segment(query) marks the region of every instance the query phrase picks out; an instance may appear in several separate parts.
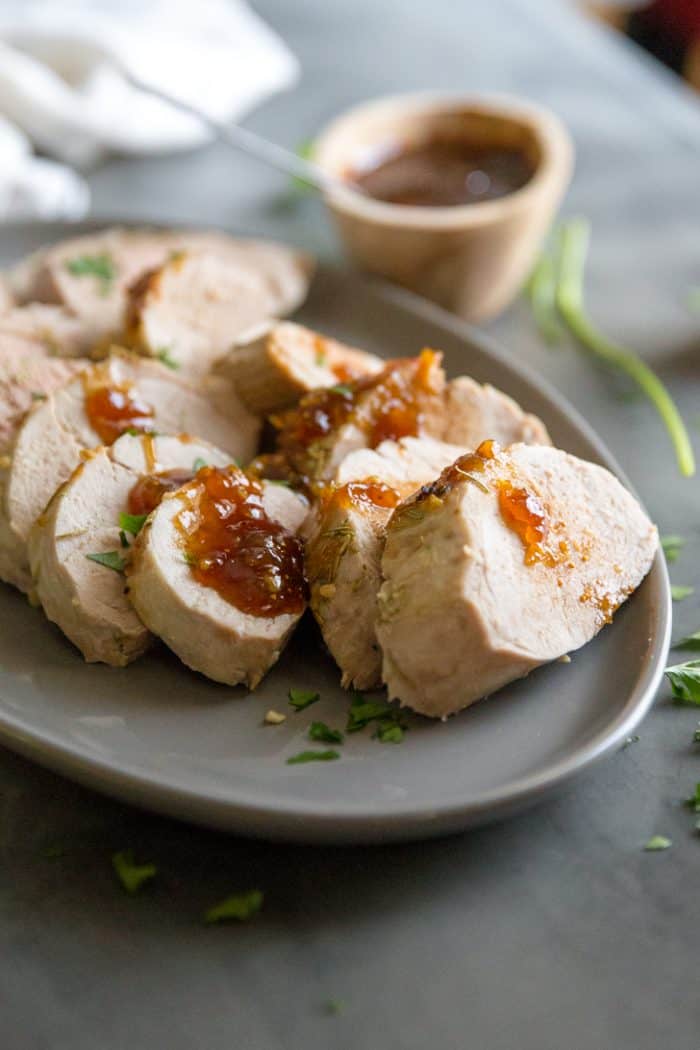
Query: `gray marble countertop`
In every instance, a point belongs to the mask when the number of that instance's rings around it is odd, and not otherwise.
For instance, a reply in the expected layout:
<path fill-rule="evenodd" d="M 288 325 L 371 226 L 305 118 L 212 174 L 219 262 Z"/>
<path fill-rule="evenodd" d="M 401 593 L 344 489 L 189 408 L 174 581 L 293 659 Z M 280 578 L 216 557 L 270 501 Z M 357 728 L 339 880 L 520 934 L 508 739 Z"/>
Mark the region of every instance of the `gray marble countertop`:
<path fill-rule="evenodd" d="M 700 712 L 672 706 L 663 693 L 635 743 L 582 776 L 553 800 L 506 823 L 447 840 L 392 848 L 318 849 L 276 846 L 220 836 L 140 813 L 87 792 L 3 751 L 0 757 L 0 1045 L 5 1050 L 307 1050 L 332 1046 L 341 1050 L 699 1050 L 700 1008 L 697 991 L 700 840 L 681 801 L 700 778 L 700 750 L 691 743 Z M 626 44 L 551 0 L 431 1 L 259 0 L 258 9 L 286 37 L 304 64 L 299 88 L 259 109 L 249 125 L 290 146 L 311 135 L 338 110 L 363 97 L 413 88 L 486 89 L 521 93 L 551 104 L 571 126 L 578 149 L 577 172 L 565 210 L 592 219 L 593 245 L 588 286 L 591 310 L 606 330 L 636 346 L 668 382 L 690 422 L 700 419 L 700 318 L 687 311 L 687 293 L 700 279 L 700 104 L 673 78 Z M 698 591 L 677 608 L 677 634 L 700 628 L 700 483 L 679 479 L 665 433 L 646 403 L 625 397 L 626 388 L 573 347 L 544 348 L 523 303 L 490 327 L 500 342 L 562 389 L 608 441 L 663 531 L 683 533 L 689 541 L 671 576 Z M 174 158 L 110 162 L 92 175 L 96 215 L 200 221 L 271 234 L 332 257 L 338 250 L 319 205 L 312 198 L 290 203 L 281 178 L 220 147 Z M 202 909 L 240 886 L 264 886 L 268 904 L 255 922 L 235 927 L 204 927 Z M 163 877 L 153 891 L 130 899 L 114 884 L 109 855 L 125 845 L 159 864 Z M 673 838 L 672 849 L 646 854 L 641 847 L 654 832 Z M 60 858 L 44 855 L 53 842 L 66 847 Z M 342 1000 L 343 1012 L 331 1014 L 328 1001 Z"/>

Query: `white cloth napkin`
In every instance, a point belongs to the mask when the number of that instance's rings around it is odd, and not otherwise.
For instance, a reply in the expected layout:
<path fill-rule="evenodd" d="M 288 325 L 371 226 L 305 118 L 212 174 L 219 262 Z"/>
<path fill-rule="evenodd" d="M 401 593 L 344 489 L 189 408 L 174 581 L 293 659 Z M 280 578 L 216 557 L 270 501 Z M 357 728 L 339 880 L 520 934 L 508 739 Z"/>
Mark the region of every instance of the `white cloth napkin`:
<path fill-rule="evenodd" d="M 106 153 L 151 154 L 191 148 L 207 142 L 211 134 L 199 121 L 131 86 L 120 70 L 124 69 L 160 90 L 177 96 L 221 122 L 238 120 L 272 93 L 288 87 L 298 78 L 298 63 L 281 39 L 240 0 L 2 0 L 0 7 L 0 218 L 77 218 L 89 208 L 89 195 L 85 181 L 67 166 L 88 167 Z M 32 156 L 28 140 L 38 149 L 65 162 L 61 165 Z"/>

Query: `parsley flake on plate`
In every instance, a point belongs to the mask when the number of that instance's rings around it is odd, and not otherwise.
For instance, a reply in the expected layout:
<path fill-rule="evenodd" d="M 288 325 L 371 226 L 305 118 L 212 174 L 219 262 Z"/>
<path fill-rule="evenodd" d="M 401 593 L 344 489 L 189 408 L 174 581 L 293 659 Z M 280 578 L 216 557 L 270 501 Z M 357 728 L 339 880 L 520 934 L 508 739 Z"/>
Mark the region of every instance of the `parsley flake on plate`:
<path fill-rule="evenodd" d="M 204 921 L 208 924 L 218 923 L 231 920 L 242 921 L 250 919 L 261 910 L 265 896 L 262 891 L 255 889 L 245 892 L 231 895 L 207 910 L 204 916 Z"/>
<path fill-rule="evenodd" d="M 343 396 L 351 396 L 353 392 L 351 385 L 340 383 L 329 388 L 334 393 L 339 394 Z"/>
<path fill-rule="evenodd" d="M 133 535 L 137 536 L 146 520 L 148 516 L 147 514 L 135 515 L 123 512 L 119 514 L 119 525 L 120 529 Z"/>
<path fill-rule="evenodd" d="M 372 722 L 380 722 L 385 731 L 391 726 L 395 726 L 404 729 L 401 712 L 386 702 L 380 701 L 367 700 L 362 693 L 354 692 L 348 714 L 347 731 L 352 732 L 359 731 Z M 399 737 L 383 739 L 377 732 L 376 736 L 384 742 L 398 742 Z"/>
<path fill-rule="evenodd" d="M 677 535 L 669 535 L 660 537 L 660 543 L 665 556 L 668 563 L 672 563 L 677 560 L 685 543 L 685 539 L 681 536 Z"/>
<path fill-rule="evenodd" d="M 290 688 L 288 694 L 289 704 L 297 711 L 301 711 L 316 702 L 320 699 L 320 692 L 295 688 Z"/>
<path fill-rule="evenodd" d="M 673 601 L 681 601 L 692 595 L 694 592 L 694 588 L 689 586 L 679 585 L 671 585 L 671 596 Z"/>
<path fill-rule="evenodd" d="M 143 885 L 151 881 L 157 875 L 157 867 L 151 863 L 140 865 L 135 864 L 133 850 L 125 850 L 114 853 L 112 857 L 112 865 L 116 875 L 123 888 L 130 894 L 136 894 Z"/>
<path fill-rule="evenodd" d="M 179 370 L 180 366 L 179 362 L 172 356 L 171 350 L 168 346 L 155 350 L 155 356 L 159 361 L 172 370 Z"/>
<path fill-rule="evenodd" d="M 302 764 L 319 761 L 323 762 L 335 760 L 340 758 L 339 752 L 332 750 L 319 751 L 305 750 L 287 759 L 285 763 L 289 765 Z"/>
<path fill-rule="evenodd" d="M 116 276 L 116 268 L 113 260 L 109 254 L 103 253 L 96 255 L 88 255 L 75 257 L 66 263 L 66 269 L 74 276 L 93 276 L 99 281 L 101 293 L 107 295 Z"/>
<path fill-rule="evenodd" d="M 325 723 L 321 721 L 312 722 L 308 733 L 309 739 L 319 742 L 334 743 L 341 744 L 344 739 L 343 733 L 339 730 L 331 728 Z"/>
<path fill-rule="evenodd" d="M 380 722 L 373 736 L 382 743 L 398 743 L 402 742 L 404 735 L 404 727 L 396 722 Z"/>
<path fill-rule="evenodd" d="M 686 805 L 692 809 L 697 813 L 700 813 L 700 782 L 698 782 L 695 787 L 694 795 L 686 800 Z"/>
<path fill-rule="evenodd" d="M 109 551 L 98 553 L 89 553 L 85 555 L 86 558 L 112 570 L 118 572 L 123 572 L 127 564 L 118 551 Z"/>
<path fill-rule="evenodd" d="M 654 835 L 646 842 L 643 848 L 646 851 L 660 851 L 668 849 L 672 844 L 672 840 L 662 835 Z"/>
<path fill-rule="evenodd" d="M 700 660 L 692 660 L 687 662 L 666 668 L 664 672 L 671 685 L 672 693 L 675 699 L 682 703 L 700 705 Z"/>

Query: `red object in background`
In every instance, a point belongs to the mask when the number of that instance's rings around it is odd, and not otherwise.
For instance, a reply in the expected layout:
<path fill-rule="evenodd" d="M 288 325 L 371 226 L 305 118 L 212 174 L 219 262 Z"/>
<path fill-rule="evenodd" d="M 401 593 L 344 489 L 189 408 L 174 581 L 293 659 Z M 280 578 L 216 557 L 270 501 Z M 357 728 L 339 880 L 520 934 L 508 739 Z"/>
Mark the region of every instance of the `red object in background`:
<path fill-rule="evenodd" d="M 697 36 L 700 36 L 700 0 L 655 0 L 645 9 L 644 14 L 653 19 L 668 30 L 682 38 L 687 45 Z"/>
<path fill-rule="evenodd" d="M 630 15 L 628 25 L 628 35 L 656 57 L 677 72 L 682 74 L 687 71 L 686 64 L 689 57 L 700 45 L 700 0 L 652 0 L 652 2 Z"/>

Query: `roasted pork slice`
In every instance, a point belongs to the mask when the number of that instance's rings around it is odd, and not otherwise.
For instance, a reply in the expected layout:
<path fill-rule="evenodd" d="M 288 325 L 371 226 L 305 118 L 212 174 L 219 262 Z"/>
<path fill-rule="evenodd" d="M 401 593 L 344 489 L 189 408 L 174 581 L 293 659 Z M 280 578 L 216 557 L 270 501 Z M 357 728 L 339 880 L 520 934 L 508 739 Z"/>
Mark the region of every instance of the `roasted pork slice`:
<path fill-rule="evenodd" d="M 84 359 L 54 357 L 47 352 L 44 342 L 35 338 L 2 332 L 0 327 L 0 454 L 5 456 L 24 417 L 32 406 L 63 385 L 91 363 Z"/>
<path fill-rule="evenodd" d="M 505 446 L 521 442 L 528 444 L 552 444 L 545 426 L 537 416 L 525 412 L 516 401 L 489 384 L 480 385 L 466 375 L 448 382 L 446 400 L 446 427 L 443 440 L 471 449 L 476 447 L 480 442 L 489 438 L 495 439 Z"/>
<path fill-rule="evenodd" d="M 88 662 L 100 662 L 123 667 L 141 655 L 153 641 L 152 635 L 139 619 L 125 593 L 124 568 L 129 558 L 131 546 L 145 519 L 165 495 L 192 478 L 203 464 L 225 466 L 231 457 L 207 443 L 187 436 L 122 435 L 110 448 L 101 447 L 91 451 L 55 494 L 30 531 L 28 547 L 34 594 L 49 619 L 57 624 Z"/>
<path fill-rule="evenodd" d="M 93 349 L 94 332 L 91 326 L 85 324 L 82 319 L 70 313 L 65 307 L 37 302 L 20 305 L 0 314 L 0 348 L 4 337 L 9 336 L 25 338 L 37 343 L 51 356 L 66 357 L 88 357 Z"/>
<path fill-rule="evenodd" d="M 233 248 L 214 255 L 214 247 L 206 251 L 187 251 L 174 254 L 160 266 L 143 275 L 131 288 L 125 315 L 125 339 L 131 347 L 148 356 L 159 356 L 173 367 L 194 375 L 205 374 L 217 360 L 223 357 L 237 337 L 253 326 L 294 308 L 305 295 L 308 284 L 306 258 L 280 246 L 269 246 L 276 254 L 245 252 L 240 241 L 240 251 Z M 277 271 L 282 261 L 291 274 L 286 282 Z M 297 277 L 297 287 L 291 287 L 292 274 Z"/>
<path fill-rule="evenodd" d="M 294 471 L 311 484 L 333 480 L 340 462 L 350 453 L 361 448 L 376 448 L 383 440 L 396 440 L 408 436 L 441 436 L 445 429 L 444 374 L 441 365 L 441 355 L 426 349 L 418 357 L 392 360 L 376 375 L 322 390 L 313 391 L 301 398 L 297 406 L 272 419 L 278 429 L 277 450 L 285 455 Z"/>
<path fill-rule="evenodd" d="M 504 451 L 489 440 L 445 470 L 438 479 L 398 506 L 387 525 L 376 633 L 383 653 L 382 675 L 391 697 L 420 713 L 445 718 L 545 663 L 582 647 L 611 619 L 616 609 L 634 591 L 649 570 L 658 544 L 657 531 L 633 496 L 608 471 L 552 447 L 518 444 Z"/>
<path fill-rule="evenodd" d="M 15 303 L 15 299 L 9 283 L 6 278 L 0 274 L 0 316 L 14 307 Z"/>
<path fill-rule="evenodd" d="M 0 577 L 26 591 L 30 581 L 25 547 L 31 526 L 59 485 L 70 477 L 84 450 L 111 443 L 126 430 L 195 434 L 224 450 L 233 459 L 246 461 L 255 453 L 260 423 L 231 394 L 226 403 L 227 415 L 204 394 L 157 362 L 117 353 L 105 361 L 92 366 L 32 408 L 22 422 L 9 453 L 9 463 L 0 475 Z"/>
<path fill-rule="evenodd" d="M 130 599 L 140 619 L 177 654 L 187 666 L 227 685 L 245 684 L 253 689 L 276 661 L 307 604 L 302 545 L 296 534 L 308 511 L 306 501 L 281 485 L 256 481 L 237 469 L 202 468 L 195 480 L 162 500 L 139 534 L 127 572 Z"/>
<path fill-rule="evenodd" d="M 433 479 L 464 450 L 430 439 L 405 438 L 398 442 L 385 441 L 375 450 L 359 450 L 346 457 L 339 470 L 336 482 L 323 490 L 306 525 L 306 566 L 311 608 L 319 625 L 326 645 L 341 670 L 343 686 L 367 689 L 381 685 L 381 655 L 375 632 L 378 592 L 381 582 L 380 562 L 386 523 L 398 503 L 424 483 Z"/>
<path fill-rule="evenodd" d="M 345 345 L 293 322 L 267 322 L 241 337 L 216 366 L 216 372 L 230 381 L 240 398 L 252 411 L 265 415 L 287 408 L 309 391 L 345 383 L 381 371 L 387 363 L 374 355 Z"/>

